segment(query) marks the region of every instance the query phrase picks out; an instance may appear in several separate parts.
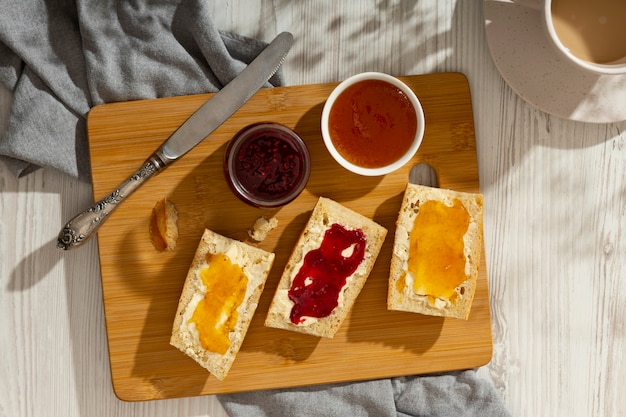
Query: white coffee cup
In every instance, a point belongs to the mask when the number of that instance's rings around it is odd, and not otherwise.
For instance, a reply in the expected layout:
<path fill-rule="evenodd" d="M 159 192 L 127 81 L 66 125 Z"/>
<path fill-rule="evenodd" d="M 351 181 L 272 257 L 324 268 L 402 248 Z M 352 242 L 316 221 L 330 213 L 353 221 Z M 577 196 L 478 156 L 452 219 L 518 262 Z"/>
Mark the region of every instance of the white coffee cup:
<path fill-rule="evenodd" d="M 626 0 L 515 0 L 516 3 L 525 5 L 540 10 L 542 14 L 543 25 L 548 37 L 556 51 L 567 61 L 584 70 L 603 75 L 626 74 Z"/>

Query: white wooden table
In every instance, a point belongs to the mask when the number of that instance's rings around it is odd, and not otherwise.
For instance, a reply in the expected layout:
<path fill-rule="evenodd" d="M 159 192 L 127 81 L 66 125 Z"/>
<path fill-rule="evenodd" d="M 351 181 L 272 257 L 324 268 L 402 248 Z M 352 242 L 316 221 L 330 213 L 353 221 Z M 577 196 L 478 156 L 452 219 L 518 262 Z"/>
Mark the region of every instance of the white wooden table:
<path fill-rule="evenodd" d="M 458 71 L 467 75 L 472 90 L 481 185 L 485 198 L 485 237 L 493 321 L 494 358 L 480 373 L 491 378 L 514 416 L 626 416 L 626 360 L 626 138 L 626 123 L 586 124 L 552 117 L 521 100 L 506 84 L 495 67 L 487 45 L 480 0 L 420 1 L 335 1 L 233 0 L 213 2 L 214 18 L 220 28 L 268 40 L 283 29 L 293 32 L 297 41 L 284 66 L 288 85 L 338 81 L 356 72 L 375 70 L 397 75 Z M 226 416 L 214 396 L 130 404 L 118 400 L 111 389 L 96 240 L 75 251 L 63 253 L 55 248 L 56 236 L 63 222 L 92 202 L 91 187 L 51 170 L 42 170 L 18 180 L 0 165 L 0 417 L 35 416 L 65 417 L 70 416 Z M 10 93 L 0 90 L 0 127 L 4 126 L 10 102 Z"/>

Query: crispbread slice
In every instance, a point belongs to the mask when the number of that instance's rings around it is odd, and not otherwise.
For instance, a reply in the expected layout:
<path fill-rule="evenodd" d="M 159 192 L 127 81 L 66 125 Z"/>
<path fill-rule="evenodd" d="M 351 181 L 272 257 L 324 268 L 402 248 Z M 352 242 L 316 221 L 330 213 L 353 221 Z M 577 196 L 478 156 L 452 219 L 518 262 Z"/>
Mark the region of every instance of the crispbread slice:
<path fill-rule="evenodd" d="M 406 188 L 396 225 L 393 254 L 391 262 L 388 295 L 388 309 L 420 313 L 428 315 L 468 319 L 475 292 L 483 245 L 483 195 L 476 193 L 468 193 L 413 184 L 408 184 Z M 416 292 L 412 285 L 412 273 L 407 275 L 411 232 L 421 232 L 414 229 L 414 223 L 423 204 L 431 200 L 440 201 L 450 208 L 455 200 L 461 202 L 469 216 L 469 225 L 463 237 L 463 254 L 458 255 L 465 258 L 465 277 L 457 277 L 464 280 L 455 289 L 452 299 Z M 430 258 L 420 260 L 420 262 L 430 262 L 439 254 L 433 253 Z M 426 279 L 437 279 L 437 277 L 426 277 Z M 439 220 L 445 222 L 445 217 Z"/>
<path fill-rule="evenodd" d="M 183 287 L 173 325 L 170 344 L 180 350 L 198 363 L 219 379 L 223 380 L 228 373 L 243 342 L 274 260 L 274 254 L 233 239 L 228 238 L 206 229 L 199 243 Z M 238 317 L 235 326 L 229 334 L 230 345 L 224 354 L 208 351 L 201 344 L 198 330 L 193 322 L 189 322 L 198 304 L 206 296 L 206 288 L 200 275 L 202 270 L 209 267 L 210 262 L 207 258 L 207 254 L 215 255 L 220 254 L 226 254 L 232 263 L 238 264 L 242 269 L 248 280 L 243 301 L 237 309 Z"/>
<path fill-rule="evenodd" d="M 355 300 L 363 287 L 372 269 L 383 243 L 387 233 L 386 229 L 372 220 L 328 198 L 320 197 L 295 247 L 285 268 L 274 296 L 264 326 L 289 330 L 321 337 L 332 338 L 340 327 L 353 305 Z M 365 256 L 355 272 L 348 277 L 345 286 L 341 289 L 340 304 L 333 310 L 329 316 L 315 319 L 308 319 L 303 323 L 295 324 L 290 320 L 290 313 L 295 303 L 289 299 L 288 293 L 294 278 L 300 269 L 304 258 L 309 251 L 318 249 L 326 231 L 336 223 L 349 230 L 361 229 L 364 233 L 366 238 Z"/>

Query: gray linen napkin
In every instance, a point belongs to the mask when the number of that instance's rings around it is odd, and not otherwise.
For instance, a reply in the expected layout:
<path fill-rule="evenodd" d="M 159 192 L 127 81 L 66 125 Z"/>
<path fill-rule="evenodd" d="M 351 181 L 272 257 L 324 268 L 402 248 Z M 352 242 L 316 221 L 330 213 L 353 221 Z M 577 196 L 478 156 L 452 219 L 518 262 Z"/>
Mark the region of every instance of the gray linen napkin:
<path fill-rule="evenodd" d="M 14 93 L 7 129 L 0 138 L 0 159 L 20 177 L 44 166 L 52 167 L 85 181 L 90 179 L 85 119 L 90 107 L 104 103 L 210 92 L 215 92 L 237 75 L 265 46 L 263 42 L 218 31 L 212 21 L 204 0 L 177 1 L 163 0 L 118 2 L 114 0 L 1 0 L 0 5 L 0 81 Z M 221 402 L 232 417 L 284 416 L 509 416 L 493 386 L 470 371 L 437 376 L 412 377 L 225 395 L 218 396 Z M 269 81 L 274 86 L 284 84 L 280 72 Z"/>
<path fill-rule="evenodd" d="M 360 382 L 230 394 L 218 396 L 219 401 L 231 417 L 292 417 L 296 416 L 319 417 L 351 416 L 356 417 L 510 417 L 509 413 L 491 382 L 478 376 L 475 369 L 451 373 L 427 376 L 413 376 Z"/>
<path fill-rule="evenodd" d="M 0 80 L 14 95 L 6 130 L 0 137 L 0 157 L 16 175 L 23 176 L 43 166 L 52 167 L 85 181 L 90 181 L 90 174 L 85 117 L 92 106 L 112 102 L 214 92 L 230 81 L 265 47 L 266 43 L 217 30 L 212 21 L 206 2 L 200 0 L 178 1 L 167 0 L 118 2 L 113 0 L 1 0 L 0 5 Z M 267 86 L 283 84 L 281 72 L 272 78 Z"/>

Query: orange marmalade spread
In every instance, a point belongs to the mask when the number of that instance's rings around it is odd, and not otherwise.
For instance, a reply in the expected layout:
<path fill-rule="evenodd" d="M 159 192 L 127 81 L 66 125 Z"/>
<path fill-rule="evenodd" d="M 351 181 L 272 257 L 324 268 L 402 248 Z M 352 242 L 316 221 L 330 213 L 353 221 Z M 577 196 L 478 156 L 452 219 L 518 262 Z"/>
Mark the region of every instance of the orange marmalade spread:
<path fill-rule="evenodd" d="M 225 354 L 230 346 L 229 332 L 233 330 L 237 322 L 238 316 L 237 308 L 241 305 L 245 296 L 248 279 L 240 266 L 232 263 L 227 255 L 221 253 L 215 255 L 207 254 L 208 267 L 202 269 L 200 274 L 206 289 L 205 297 L 198 304 L 189 322 L 194 322 L 198 331 L 201 344 L 208 351 Z"/>
<path fill-rule="evenodd" d="M 452 301 L 456 298 L 455 289 L 467 279 L 465 268 L 466 263 L 463 237 L 468 229 L 470 221 L 470 215 L 460 200 L 455 199 L 451 207 L 441 202 L 434 200 L 427 201 L 421 204 L 419 212 L 414 221 L 414 225 L 410 235 L 410 243 L 408 263 L 408 271 L 414 276 L 413 289 L 417 294 L 429 296 L 430 304 L 434 304 L 436 298 L 443 298 Z M 400 290 L 405 286 L 406 274 L 397 283 Z"/>

